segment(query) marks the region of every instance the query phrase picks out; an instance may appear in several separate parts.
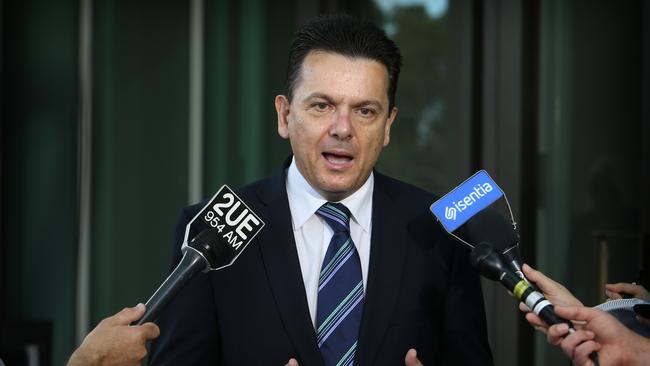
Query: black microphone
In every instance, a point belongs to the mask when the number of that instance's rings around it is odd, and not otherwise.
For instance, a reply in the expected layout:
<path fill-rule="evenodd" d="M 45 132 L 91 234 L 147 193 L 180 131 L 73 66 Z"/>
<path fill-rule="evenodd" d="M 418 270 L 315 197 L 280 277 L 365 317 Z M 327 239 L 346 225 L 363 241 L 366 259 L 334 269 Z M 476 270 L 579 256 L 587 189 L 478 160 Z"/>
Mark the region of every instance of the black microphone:
<path fill-rule="evenodd" d="M 169 302 L 188 281 L 196 274 L 201 271 L 205 272 L 219 267 L 230 258 L 235 255 L 235 251 L 222 237 L 217 228 L 210 228 L 202 231 L 186 246 L 182 248 L 183 256 L 180 262 L 173 271 L 160 286 L 146 303 L 146 310 L 144 315 L 134 324 L 139 325 L 155 320 L 159 314 Z"/>
<path fill-rule="evenodd" d="M 463 232 L 462 236 L 470 243 L 478 243 L 485 242 L 501 253 L 510 267 L 519 277 L 524 278 L 522 268 L 523 264 L 520 256 L 519 247 L 519 235 L 513 223 L 506 219 L 501 213 L 491 208 L 487 208 L 477 213 L 471 218 L 467 222 L 463 227 Z"/>
<path fill-rule="evenodd" d="M 523 302 L 536 314 L 549 325 L 563 323 L 572 324 L 566 320 L 561 318 L 555 314 L 553 306 L 544 296 L 543 294 L 537 291 L 526 281 L 506 267 L 504 257 L 499 253 L 489 244 L 482 242 L 474 247 L 470 255 L 470 261 L 474 267 L 478 269 L 479 273 L 485 277 L 491 280 L 500 282 L 504 287 L 514 294 L 517 299 Z"/>
<path fill-rule="evenodd" d="M 558 316 L 554 311 L 554 306 L 545 298 L 543 294 L 537 291 L 524 279 L 518 276 L 505 266 L 505 258 L 490 245 L 482 241 L 472 249 L 470 256 L 470 262 L 479 272 L 483 276 L 491 280 L 500 282 L 504 287 L 514 294 L 517 299 L 523 302 L 537 315 L 545 322 L 549 325 L 564 323 L 568 324 L 570 333 L 574 331 L 573 326 L 571 322 Z M 595 351 L 588 356 L 593 361 L 594 365 L 599 366 L 598 355 Z"/>
<path fill-rule="evenodd" d="M 223 185 L 207 204 L 187 223 L 184 237 L 186 241 L 191 237 L 195 237 L 188 242 L 184 242 L 181 248 L 183 257 L 177 266 L 147 302 L 145 314 L 135 324 L 139 325 L 155 320 L 161 311 L 178 292 L 194 275 L 200 271 L 220 270 L 233 264 L 238 257 L 262 228 L 265 223 L 227 185 Z M 200 233 L 194 236 L 196 232 Z"/>

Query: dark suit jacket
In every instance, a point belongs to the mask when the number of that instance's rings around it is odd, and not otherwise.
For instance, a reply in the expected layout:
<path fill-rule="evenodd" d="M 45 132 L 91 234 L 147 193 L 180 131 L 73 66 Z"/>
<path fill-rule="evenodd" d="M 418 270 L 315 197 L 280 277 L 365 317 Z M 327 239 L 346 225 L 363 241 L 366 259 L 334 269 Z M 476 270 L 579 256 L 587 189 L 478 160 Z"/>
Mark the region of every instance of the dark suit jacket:
<path fill-rule="evenodd" d="M 437 198 L 427 192 L 375 172 L 370 260 L 365 302 L 356 360 L 356 365 L 402 365 L 408 348 L 417 348 L 419 359 L 426 365 L 492 365 L 492 358 L 487 339 L 482 295 L 478 275 L 468 262 L 469 251 L 450 240 L 428 212 L 428 206 Z M 167 307 L 158 320 L 162 336 L 151 345 L 149 363 L 154 365 L 283 365 L 291 358 L 296 358 L 302 366 L 323 365 L 310 317 L 293 234 L 283 169 L 281 173 L 247 186 L 237 193 L 267 224 L 230 268 L 195 276 Z M 205 204 L 186 208 L 179 219 L 173 255 L 174 266 L 181 258 L 180 248 L 186 224 Z"/>

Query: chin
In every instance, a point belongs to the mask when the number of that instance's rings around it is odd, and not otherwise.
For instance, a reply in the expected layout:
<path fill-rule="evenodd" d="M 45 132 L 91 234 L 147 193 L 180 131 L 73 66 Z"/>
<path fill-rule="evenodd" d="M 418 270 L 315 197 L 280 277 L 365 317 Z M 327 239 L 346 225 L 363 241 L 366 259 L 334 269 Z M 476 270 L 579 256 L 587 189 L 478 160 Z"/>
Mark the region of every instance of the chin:
<path fill-rule="evenodd" d="M 328 185 L 323 185 L 320 190 L 324 193 L 325 196 L 330 198 L 333 197 L 337 198 L 338 201 L 344 198 L 353 193 L 356 188 L 348 184 L 342 185 L 344 184 L 330 184 Z"/>

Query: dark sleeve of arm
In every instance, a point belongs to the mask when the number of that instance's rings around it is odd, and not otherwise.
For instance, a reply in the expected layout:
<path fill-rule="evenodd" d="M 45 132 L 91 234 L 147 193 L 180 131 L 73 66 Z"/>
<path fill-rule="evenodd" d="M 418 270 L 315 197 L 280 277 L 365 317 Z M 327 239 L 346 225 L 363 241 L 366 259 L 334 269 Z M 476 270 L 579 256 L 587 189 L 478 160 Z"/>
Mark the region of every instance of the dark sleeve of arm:
<path fill-rule="evenodd" d="M 156 322 L 160 328 L 160 337 L 152 342 L 148 359 L 148 365 L 217 365 L 219 356 L 219 341 L 212 289 L 207 274 L 199 273 L 192 278 L 187 284 L 164 309 Z M 182 211 L 177 223 L 172 255 L 172 270 L 176 267 L 182 256 L 181 250 L 186 224 L 192 216 L 187 208 Z"/>
<path fill-rule="evenodd" d="M 469 263 L 469 251 L 462 247 L 455 245 L 452 256 L 452 262 L 450 280 L 444 306 L 445 315 L 442 338 L 443 342 L 442 347 L 445 365 L 494 365 L 488 341 L 483 297 L 478 273 Z"/>

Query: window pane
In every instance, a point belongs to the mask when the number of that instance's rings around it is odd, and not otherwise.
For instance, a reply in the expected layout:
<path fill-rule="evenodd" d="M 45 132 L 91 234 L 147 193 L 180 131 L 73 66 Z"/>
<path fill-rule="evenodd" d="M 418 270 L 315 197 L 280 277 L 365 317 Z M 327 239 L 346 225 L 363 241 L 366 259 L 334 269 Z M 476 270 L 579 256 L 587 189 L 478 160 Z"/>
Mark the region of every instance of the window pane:
<path fill-rule="evenodd" d="M 542 190 L 538 206 L 538 267 L 550 276 L 563 283 L 587 306 L 593 306 L 604 301 L 604 283 L 637 281 L 642 263 L 641 252 L 643 225 L 640 213 L 642 167 L 649 163 L 643 160 L 643 125 L 641 113 L 641 56 L 642 44 L 641 1 L 615 3 L 604 1 L 550 1 L 541 3 L 539 154 L 540 158 L 539 186 Z M 540 336 L 537 340 L 537 365 L 561 364 L 567 360 L 558 350 L 547 345 L 545 340 Z"/>
<path fill-rule="evenodd" d="M 460 12 L 456 7 L 461 6 L 462 2 L 449 3 L 445 0 L 423 1 L 375 0 L 377 23 L 383 26 L 389 35 L 400 47 L 404 61 L 397 93 L 398 116 L 391 133 L 391 142 L 378 166 L 381 171 L 437 193 L 443 193 L 469 174 L 469 113 L 468 60 L 469 30 L 460 28 Z"/>

